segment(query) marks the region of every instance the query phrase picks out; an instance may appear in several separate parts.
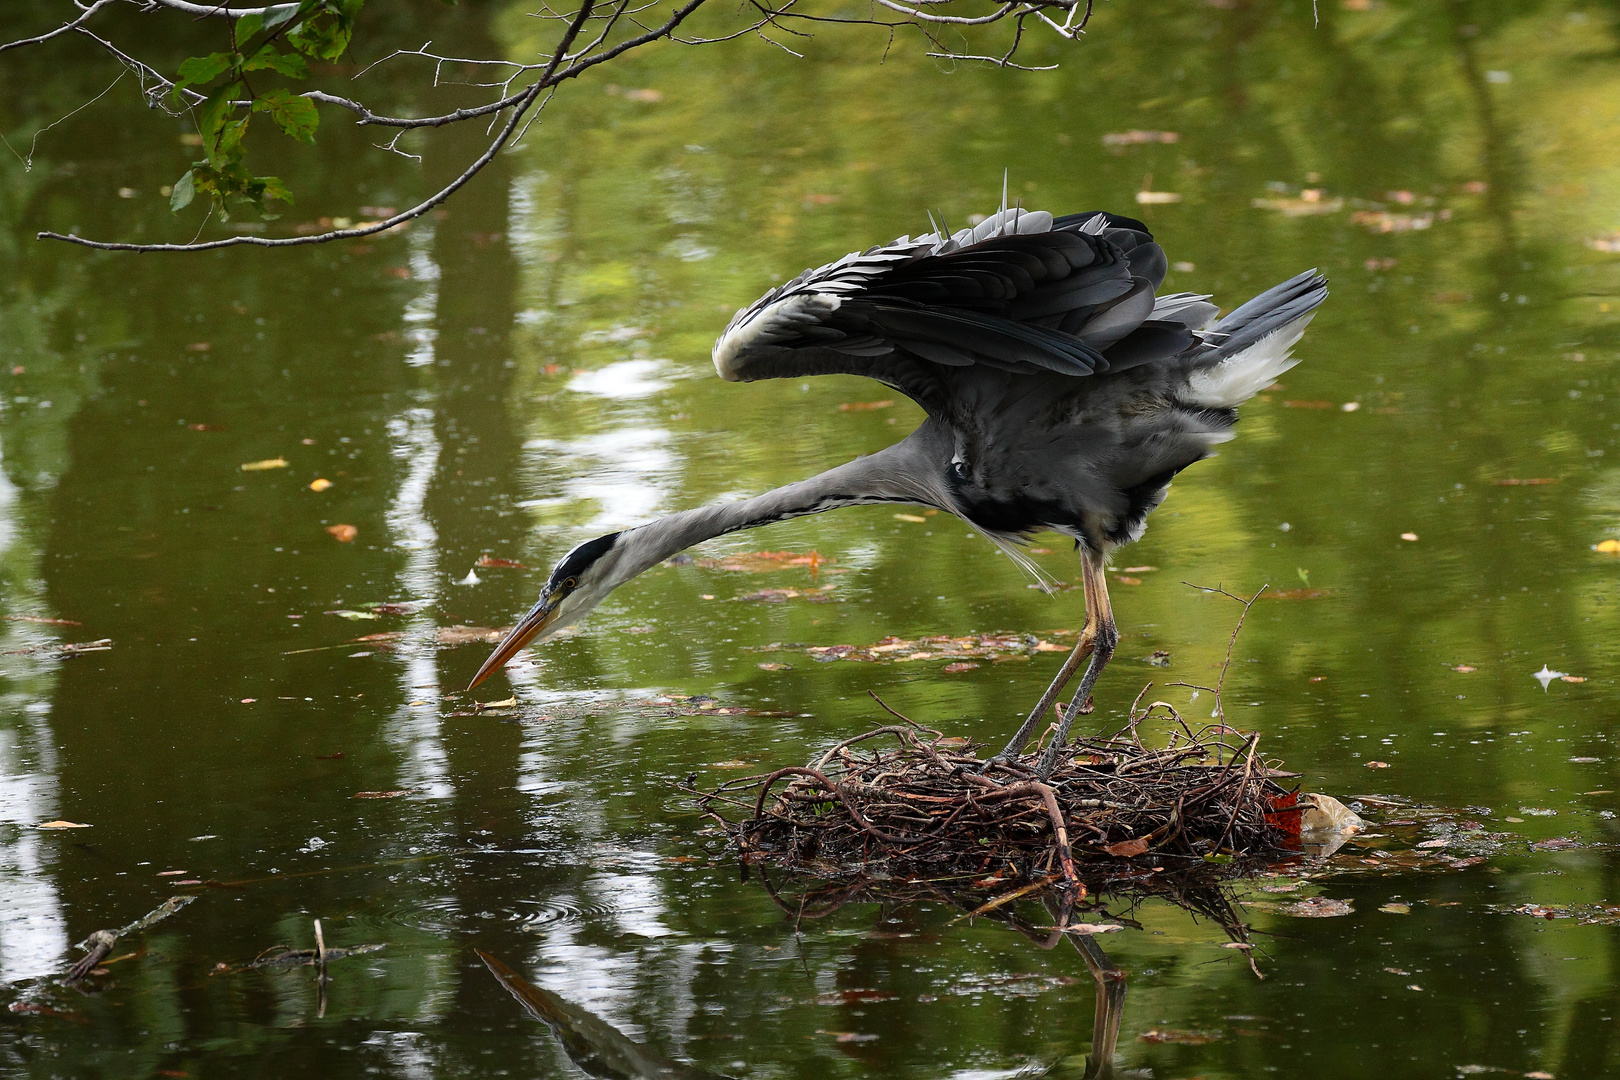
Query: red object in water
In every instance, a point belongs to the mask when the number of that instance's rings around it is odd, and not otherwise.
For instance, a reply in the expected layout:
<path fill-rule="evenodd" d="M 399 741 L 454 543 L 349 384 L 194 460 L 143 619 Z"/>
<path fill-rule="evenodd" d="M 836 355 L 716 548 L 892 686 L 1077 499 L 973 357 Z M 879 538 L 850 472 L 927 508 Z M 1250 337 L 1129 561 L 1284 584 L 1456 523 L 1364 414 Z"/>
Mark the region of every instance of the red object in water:
<path fill-rule="evenodd" d="M 1302 812 L 1304 808 L 1299 805 L 1297 790 L 1272 797 L 1268 800 L 1269 808 L 1264 818 L 1268 825 L 1280 831 L 1289 842 L 1296 844 L 1300 842 Z"/>

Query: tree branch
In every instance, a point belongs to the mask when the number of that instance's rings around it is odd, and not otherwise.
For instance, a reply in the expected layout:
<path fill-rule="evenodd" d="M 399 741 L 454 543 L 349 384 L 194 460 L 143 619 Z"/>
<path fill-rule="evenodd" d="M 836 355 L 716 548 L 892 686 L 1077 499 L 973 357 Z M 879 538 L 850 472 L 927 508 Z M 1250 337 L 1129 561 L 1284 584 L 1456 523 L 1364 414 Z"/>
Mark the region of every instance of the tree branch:
<path fill-rule="evenodd" d="M 790 25 L 789 20 L 884 27 L 892 42 L 899 27 L 915 28 L 933 50 L 927 56 L 1029 70 L 1048 70 L 1013 62 L 1026 38 L 1026 21 L 1034 16 L 1068 40 L 1082 33 L 1091 16 L 1094 0 L 994 0 L 990 13 L 977 16 L 945 14 L 957 0 L 869 0 L 875 10 L 866 15 L 815 15 L 796 7 L 797 0 L 746 0 L 759 15 L 743 29 L 715 37 L 682 38 L 675 31 L 708 0 L 683 0 L 662 23 L 648 27 L 635 17 L 656 4 L 633 0 L 586 0 L 570 15 L 556 13 L 542 2 L 537 17 L 567 22 L 555 48 L 543 63 L 447 57 L 428 52 L 431 43 L 414 50 L 397 50 L 375 63 L 413 55 L 435 61 L 434 86 L 445 63 L 500 68 L 498 80 L 477 84 L 504 88 L 502 97 L 484 104 L 426 117 L 384 116 L 357 100 L 315 89 L 298 95 L 308 101 L 344 108 L 357 116 L 356 125 L 398 128 L 396 136 L 378 147 L 399 155 L 398 140 L 407 130 L 442 127 L 487 116 L 499 128 L 486 148 L 452 181 L 414 207 L 383 220 L 306 236 L 276 237 L 241 235 L 203 242 L 149 244 L 106 242 L 45 230 L 35 236 L 100 250 L 142 252 L 201 251 L 240 246 L 293 247 L 373 236 L 396 228 L 440 206 L 505 150 L 517 146 L 557 86 L 638 47 L 665 38 L 684 44 L 717 43 L 753 33 L 785 49 L 766 32 L 773 28 L 801 38 L 811 35 Z M 206 100 L 203 94 L 184 88 L 85 27 L 91 16 L 118 0 L 74 0 L 82 13 L 72 21 L 39 36 L 0 45 L 0 52 L 76 32 L 89 37 L 140 78 L 142 91 L 152 105 L 176 116 Z M 1001 55 L 956 52 L 956 43 L 940 40 L 943 29 L 985 26 L 1005 21 L 1016 22 L 1010 41 Z M 148 12 L 165 9 L 196 16 L 234 19 L 286 11 L 288 4 L 242 7 L 177 0 L 128 0 Z M 603 23 L 584 45 L 576 47 L 589 23 Z M 616 42 L 610 40 L 620 28 L 641 31 Z M 504 92 L 526 77 L 535 80 L 513 92 Z M 882 8 L 895 16 L 878 17 Z"/>
<path fill-rule="evenodd" d="M 585 66 L 578 64 L 558 74 L 556 69 L 588 19 L 596 0 L 585 0 L 559 42 L 558 47 L 541 78 L 520 93 L 512 115 L 488 148 L 457 178 L 418 205 L 384 220 L 365 226 L 300 237 L 270 238 L 242 235 L 210 242 L 182 244 L 140 244 L 103 242 L 50 231 L 38 232 L 36 239 L 54 239 L 98 250 L 139 252 L 205 251 L 237 246 L 281 247 L 300 246 L 375 235 L 421 216 L 445 201 L 492 161 L 506 144 L 533 103 L 547 87 L 576 75 Z M 666 33 L 706 0 L 690 0 L 666 25 Z"/>
<path fill-rule="evenodd" d="M 117 0 L 98 0 L 86 8 L 78 18 L 61 26 L 56 29 L 32 38 L 22 39 L 0 44 L 0 53 L 16 48 L 31 45 L 41 44 L 60 35 L 70 32 L 84 24 L 99 11 Z"/>
<path fill-rule="evenodd" d="M 239 7 L 233 8 L 223 4 L 202 4 L 190 2 L 186 0 L 137 0 L 148 10 L 158 7 L 173 9 L 202 17 L 219 17 L 236 19 L 252 15 L 264 15 L 275 7 L 283 7 L 287 5 L 276 5 L 246 8 Z"/>

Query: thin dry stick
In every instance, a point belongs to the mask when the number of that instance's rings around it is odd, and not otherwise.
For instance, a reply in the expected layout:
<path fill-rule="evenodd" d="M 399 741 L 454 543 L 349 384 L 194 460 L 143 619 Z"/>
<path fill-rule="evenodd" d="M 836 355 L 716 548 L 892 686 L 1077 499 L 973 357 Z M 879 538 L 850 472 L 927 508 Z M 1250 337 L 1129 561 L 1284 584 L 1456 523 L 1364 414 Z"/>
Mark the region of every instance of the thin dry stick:
<path fill-rule="evenodd" d="M 1269 583 L 1263 585 L 1247 600 L 1220 587 L 1205 587 L 1183 581 L 1183 584 L 1200 591 L 1216 593 L 1238 601 L 1244 607 L 1230 636 L 1225 656 L 1215 688 L 1180 682 L 1170 684 L 1201 690 L 1209 690 L 1215 695 L 1215 717 L 1225 723 L 1225 714 L 1221 694 L 1231 661 L 1234 646 L 1250 608 L 1269 587 Z"/>

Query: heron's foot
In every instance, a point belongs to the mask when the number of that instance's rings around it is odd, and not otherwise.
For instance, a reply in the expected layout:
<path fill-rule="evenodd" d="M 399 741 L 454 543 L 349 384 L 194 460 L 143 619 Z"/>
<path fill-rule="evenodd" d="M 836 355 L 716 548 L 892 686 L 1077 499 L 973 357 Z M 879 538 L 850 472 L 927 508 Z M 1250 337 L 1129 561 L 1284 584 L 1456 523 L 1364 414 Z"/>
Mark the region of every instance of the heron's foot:
<path fill-rule="evenodd" d="M 1063 746 L 1055 740 L 1042 753 L 1035 767 L 1034 774 L 1034 779 L 1042 783 L 1046 783 L 1055 770 L 1062 754 Z"/>
<path fill-rule="evenodd" d="M 1028 767 L 1023 765 L 1018 754 L 1010 753 L 1006 748 L 991 757 L 972 764 L 966 764 L 959 766 L 963 771 L 982 776 L 986 775 L 994 768 L 1001 768 L 1020 773 L 1028 772 Z"/>

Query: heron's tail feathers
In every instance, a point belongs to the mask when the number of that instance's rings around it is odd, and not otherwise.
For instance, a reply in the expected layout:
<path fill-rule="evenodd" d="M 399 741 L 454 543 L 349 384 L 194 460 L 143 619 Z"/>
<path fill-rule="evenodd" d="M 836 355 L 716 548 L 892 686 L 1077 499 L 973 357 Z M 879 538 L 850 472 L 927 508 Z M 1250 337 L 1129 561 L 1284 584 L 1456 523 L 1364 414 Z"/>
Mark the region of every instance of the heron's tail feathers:
<path fill-rule="evenodd" d="M 1211 407 L 1232 408 L 1247 400 L 1299 362 L 1289 354 L 1327 294 L 1327 280 L 1313 269 L 1263 292 L 1205 330 L 1202 335 L 1211 348 L 1199 355 L 1184 397 L 1188 402 Z"/>

